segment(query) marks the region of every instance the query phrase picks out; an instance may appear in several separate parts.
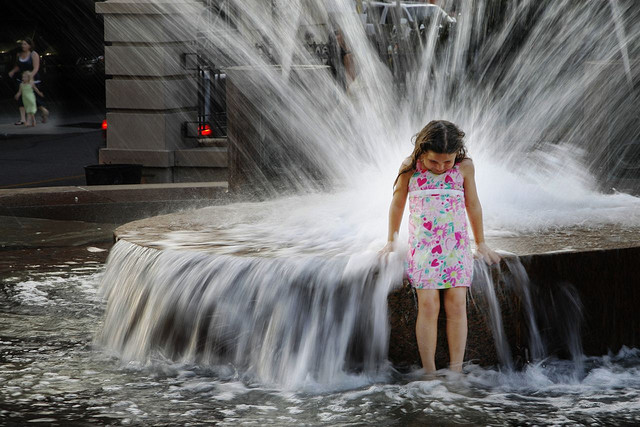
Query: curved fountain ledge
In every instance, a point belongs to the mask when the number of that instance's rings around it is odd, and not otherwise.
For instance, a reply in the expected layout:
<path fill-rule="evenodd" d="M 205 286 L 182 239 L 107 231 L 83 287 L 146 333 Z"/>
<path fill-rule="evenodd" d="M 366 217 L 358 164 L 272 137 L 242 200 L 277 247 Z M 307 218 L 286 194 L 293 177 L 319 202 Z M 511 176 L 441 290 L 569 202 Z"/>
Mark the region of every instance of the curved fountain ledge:
<path fill-rule="evenodd" d="M 489 242 L 492 247 L 514 254 L 518 257 L 505 257 L 499 268 L 489 270 L 501 311 L 507 348 L 516 363 L 526 361 L 530 355 L 530 329 L 527 322 L 526 304 L 521 295 L 513 291 L 513 280 L 528 281 L 533 308 L 547 353 L 568 357 L 580 346 L 586 355 L 601 355 L 609 351 L 616 351 L 623 345 L 634 347 L 640 345 L 640 315 L 636 305 L 640 297 L 640 228 L 624 228 L 613 225 L 604 225 L 594 229 L 576 227 L 559 229 L 541 234 L 490 238 Z M 158 250 L 195 251 L 199 253 L 222 254 L 244 257 L 274 257 L 332 255 L 332 248 L 307 246 L 296 248 L 270 243 L 268 236 L 263 239 L 257 238 L 249 246 L 227 231 L 241 224 L 259 224 L 264 214 L 274 215 L 277 205 L 263 204 L 262 214 L 249 210 L 241 212 L 233 206 L 218 206 L 144 219 L 126 224 L 115 230 L 115 239 Z M 419 364 L 414 332 L 416 309 L 411 290 L 406 284 L 388 295 L 388 310 L 391 327 L 388 358 L 398 367 Z M 466 358 L 486 366 L 500 362 L 501 356 L 496 348 L 494 330 L 487 306 L 489 302 L 478 285 L 475 277 L 469 304 L 469 334 Z M 437 363 L 443 368 L 447 359 L 443 312 L 440 317 Z M 583 320 L 580 326 L 572 319 L 579 315 L 581 303 Z M 518 271 L 518 265 L 527 271 Z"/>

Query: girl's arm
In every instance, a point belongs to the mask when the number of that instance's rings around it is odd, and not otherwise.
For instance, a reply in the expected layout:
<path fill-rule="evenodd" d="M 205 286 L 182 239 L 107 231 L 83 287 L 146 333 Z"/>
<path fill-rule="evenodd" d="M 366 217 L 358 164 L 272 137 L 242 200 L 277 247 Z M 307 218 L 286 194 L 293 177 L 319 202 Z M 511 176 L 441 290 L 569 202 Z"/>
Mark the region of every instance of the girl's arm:
<path fill-rule="evenodd" d="M 392 251 L 394 242 L 400 227 L 408 193 L 408 185 L 411 174 L 411 172 L 407 172 L 399 176 L 399 177 L 395 187 L 389 211 L 388 234 L 387 243 L 381 252 L 388 252 Z M 408 164 L 406 160 L 401 167 L 401 170 L 405 168 Z"/>
<path fill-rule="evenodd" d="M 34 82 L 31 82 L 31 85 L 34 91 L 40 96 L 44 98 L 44 96 L 42 92 L 37 88 Z"/>
<path fill-rule="evenodd" d="M 22 93 L 22 89 L 21 85 L 20 85 L 18 93 L 14 96 L 14 97 L 17 101 L 20 97 Z"/>
<path fill-rule="evenodd" d="M 482 257 L 487 264 L 492 264 L 500 261 L 500 256 L 491 249 L 485 242 L 483 223 L 482 207 L 478 197 L 475 181 L 475 169 L 471 159 L 466 159 L 459 163 L 460 171 L 462 172 L 464 180 L 465 204 L 471 227 L 477 247 L 477 254 Z"/>
<path fill-rule="evenodd" d="M 33 65 L 32 76 L 36 76 L 40 66 L 40 58 L 38 54 L 34 51 L 31 53 L 32 57 Z"/>

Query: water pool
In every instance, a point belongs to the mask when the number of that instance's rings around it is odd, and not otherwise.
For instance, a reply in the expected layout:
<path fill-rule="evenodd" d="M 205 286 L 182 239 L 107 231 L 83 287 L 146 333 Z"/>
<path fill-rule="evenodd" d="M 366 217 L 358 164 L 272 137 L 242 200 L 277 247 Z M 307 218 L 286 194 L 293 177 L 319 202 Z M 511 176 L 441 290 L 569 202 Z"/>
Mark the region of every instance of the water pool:
<path fill-rule="evenodd" d="M 634 424 L 640 422 L 640 349 L 623 348 L 619 353 L 585 358 L 578 363 L 550 358 L 529 366 L 518 372 L 506 372 L 494 367 L 466 366 L 466 375 L 459 378 L 442 370 L 433 378 L 422 380 L 419 372 L 399 373 L 390 368 L 375 377 L 349 373 L 330 387 L 310 382 L 297 390 L 287 390 L 266 386 L 229 366 L 203 366 L 174 363 L 157 354 L 146 363 L 122 361 L 118 356 L 94 344 L 94 337 L 100 326 L 105 306 L 98 293 L 99 282 L 110 245 L 109 241 L 89 242 L 85 240 L 49 247 L 7 246 L 0 261 L 0 415 L 1 424 L 40 423 L 54 425 L 120 424 L 171 425 L 205 424 L 302 425 L 403 425 L 447 424 L 488 425 L 521 424 L 588 425 Z"/>

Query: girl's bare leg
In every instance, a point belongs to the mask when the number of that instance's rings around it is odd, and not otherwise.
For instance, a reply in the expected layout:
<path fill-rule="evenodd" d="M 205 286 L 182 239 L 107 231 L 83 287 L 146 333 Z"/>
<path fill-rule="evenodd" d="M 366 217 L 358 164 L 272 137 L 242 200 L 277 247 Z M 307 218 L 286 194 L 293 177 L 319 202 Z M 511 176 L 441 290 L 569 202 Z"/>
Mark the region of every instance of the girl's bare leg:
<path fill-rule="evenodd" d="M 347 86 L 354 80 L 356 75 L 355 72 L 354 62 L 353 59 L 352 54 L 348 53 L 343 58 L 343 65 L 344 63 L 345 70 L 347 77 Z"/>
<path fill-rule="evenodd" d="M 438 317 L 440 309 L 440 299 L 438 290 L 426 289 L 417 289 L 418 303 L 418 312 L 416 324 L 416 335 L 418 347 L 423 367 L 427 373 L 431 373 L 436 370 L 435 363 L 435 353 L 437 342 L 437 335 Z"/>
<path fill-rule="evenodd" d="M 450 370 L 457 372 L 461 372 L 464 358 L 467 336 L 467 310 L 466 303 L 467 287 L 460 287 L 458 288 L 452 288 L 445 290 L 444 301 L 445 305 L 447 337 L 449 347 L 450 361 Z"/>
<path fill-rule="evenodd" d="M 20 121 L 24 123 L 26 123 L 26 111 L 24 107 L 22 106 L 20 107 L 19 108 L 20 116 L 21 120 Z"/>

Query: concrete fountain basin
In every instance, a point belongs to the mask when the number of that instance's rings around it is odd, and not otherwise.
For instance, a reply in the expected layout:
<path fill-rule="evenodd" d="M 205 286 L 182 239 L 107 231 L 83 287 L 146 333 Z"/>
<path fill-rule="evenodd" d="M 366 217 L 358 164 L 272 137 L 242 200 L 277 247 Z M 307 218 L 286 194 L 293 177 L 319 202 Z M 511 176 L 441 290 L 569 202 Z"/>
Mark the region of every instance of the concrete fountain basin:
<path fill-rule="evenodd" d="M 640 297 L 639 279 L 640 275 L 640 228 L 610 224 L 596 227 L 565 227 L 542 232 L 489 238 L 492 247 L 508 252 L 500 266 L 488 270 L 502 316 L 503 337 L 496 335 L 496 326 L 487 307 L 490 302 L 475 278 L 468 304 L 469 332 L 466 359 L 484 365 L 504 364 L 504 357 L 510 357 L 516 365 L 525 363 L 532 358 L 530 347 L 531 332 L 524 300 L 512 283 L 524 280 L 531 296 L 532 306 L 546 355 L 569 357 L 578 349 L 588 355 L 599 355 L 627 346 L 640 346 L 640 316 L 635 306 Z M 262 210 L 240 209 L 235 205 L 218 206 L 144 219 L 126 224 L 115 230 L 115 238 L 156 251 L 191 251 L 201 254 L 267 258 L 347 256 L 350 251 L 357 250 L 342 242 L 335 245 L 320 245 L 317 241 L 296 243 L 271 233 L 260 225 L 266 216 L 277 216 L 283 208 L 276 203 L 261 202 Z M 388 294 L 388 312 L 391 328 L 389 340 L 389 360 L 398 367 L 417 365 L 419 361 L 414 332 L 416 313 L 415 301 L 410 287 L 404 282 Z M 437 363 L 441 367 L 446 366 L 447 354 L 444 309 L 440 317 Z M 496 348 L 496 339 L 506 339 L 501 350 Z M 237 232 L 248 225 L 250 233 Z M 518 265 L 522 265 L 527 273 L 518 272 Z"/>

